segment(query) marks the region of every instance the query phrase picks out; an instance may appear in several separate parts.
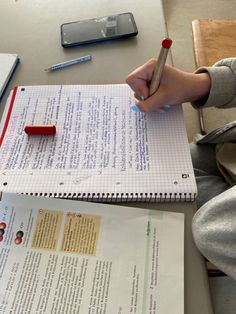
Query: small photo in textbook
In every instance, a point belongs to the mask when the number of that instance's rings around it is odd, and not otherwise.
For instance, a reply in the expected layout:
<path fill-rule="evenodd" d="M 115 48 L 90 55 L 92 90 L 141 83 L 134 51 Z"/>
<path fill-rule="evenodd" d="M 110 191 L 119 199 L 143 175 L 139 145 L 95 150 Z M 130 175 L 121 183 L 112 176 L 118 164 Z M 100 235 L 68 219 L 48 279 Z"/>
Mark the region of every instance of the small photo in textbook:
<path fill-rule="evenodd" d="M 133 92 L 127 84 L 108 84 L 104 85 L 19 86 L 14 89 L 8 100 L 2 121 L 0 125 L 0 190 L 11 192 L 45 196 L 107 202 L 128 201 L 154 202 L 163 201 L 193 201 L 196 196 L 196 186 L 182 110 L 182 106 L 174 106 L 163 114 L 156 113 L 148 114 L 141 112 L 134 112 L 131 108 L 135 103 Z M 42 125 L 55 126 L 56 132 L 52 135 L 32 135 L 25 132 L 25 126 L 44 126 Z"/>

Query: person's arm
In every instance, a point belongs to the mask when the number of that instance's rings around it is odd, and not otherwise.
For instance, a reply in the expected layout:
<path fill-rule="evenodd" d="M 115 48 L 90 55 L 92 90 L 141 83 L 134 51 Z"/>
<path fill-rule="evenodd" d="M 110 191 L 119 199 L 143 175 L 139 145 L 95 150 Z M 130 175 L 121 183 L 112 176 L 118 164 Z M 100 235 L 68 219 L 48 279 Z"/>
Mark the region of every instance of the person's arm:
<path fill-rule="evenodd" d="M 207 72 L 197 74 L 195 73 L 190 73 L 182 71 L 168 65 L 165 65 L 159 88 L 152 96 L 149 96 L 149 86 L 152 76 L 156 61 L 155 59 L 151 59 L 146 63 L 127 76 L 126 81 L 134 91 L 134 94 L 137 99 L 137 105 L 141 111 L 148 112 L 159 111 L 164 105 L 169 104 L 174 105 L 186 102 L 192 102 L 202 98 L 206 98 L 209 93 L 211 84 L 209 76 Z"/>
<path fill-rule="evenodd" d="M 200 68 L 194 73 L 190 73 L 182 71 L 170 66 L 166 65 L 164 69 L 163 74 L 159 88 L 156 93 L 149 97 L 149 84 L 151 80 L 156 60 L 152 59 L 128 75 L 126 81 L 134 91 L 135 96 L 138 100 L 137 105 L 141 110 L 147 112 L 158 111 L 166 104 L 170 104 L 174 105 L 190 101 L 195 108 L 208 107 L 213 106 L 221 108 L 236 107 L 236 58 L 228 58 L 220 61 L 212 67 L 204 67 Z M 144 101 L 139 99 L 144 98 Z"/>
<path fill-rule="evenodd" d="M 198 69 L 195 73 L 208 73 L 211 79 L 211 88 L 208 98 L 203 100 L 192 101 L 192 105 L 196 108 L 209 107 L 214 106 L 220 108 L 228 108 L 236 106 L 236 58 L 228 58 L 222 60 L 218 62 L 212 67 L 202 67 Z"/>

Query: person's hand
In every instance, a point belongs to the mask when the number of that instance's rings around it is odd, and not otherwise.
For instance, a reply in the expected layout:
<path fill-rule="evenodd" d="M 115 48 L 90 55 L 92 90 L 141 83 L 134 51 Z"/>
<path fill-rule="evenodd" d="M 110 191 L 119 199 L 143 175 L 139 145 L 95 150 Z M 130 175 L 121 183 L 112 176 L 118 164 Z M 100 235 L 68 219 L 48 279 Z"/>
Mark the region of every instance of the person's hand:
<path fill-rule="evenodd" d="M 135 70 L 127 76 L 126 80 L 127 84 L 131 87 L 137 100 L 136 104 L 142 112 L 152 112 L 159 111 L 166 105 L 173 105 L 195 101 L 204 97 L 209 93 L 211 83 L 208 73 L 200 73 L 198 74 L 185 72 L 165 64 L 159 88 L 153 95 L 149 96 L 149 86 L 156 63 L 156 59 L 152 59 Z"/>

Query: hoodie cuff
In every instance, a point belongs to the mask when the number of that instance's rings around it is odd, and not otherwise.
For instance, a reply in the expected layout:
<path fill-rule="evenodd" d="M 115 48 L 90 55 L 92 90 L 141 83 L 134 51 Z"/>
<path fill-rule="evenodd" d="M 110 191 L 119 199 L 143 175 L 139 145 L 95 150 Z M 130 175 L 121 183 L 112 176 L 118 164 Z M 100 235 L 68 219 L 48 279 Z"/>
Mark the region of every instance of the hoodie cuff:
<path fill-rule="evenodd" d="M 231 107 L 231 103 L 235 96 L 236 77 L 230 68 L 226 66 L 217 66 L 213 67 L 202 67 L 196 70 L 195 73 L 202 73 L 207 72 L 211 79 L 211 87 L 209 95 L 203 99 L 191 103 L 197 109 L 204 107 L 210 107 L 212 106 L 220 108 L 224 108 Z"/>

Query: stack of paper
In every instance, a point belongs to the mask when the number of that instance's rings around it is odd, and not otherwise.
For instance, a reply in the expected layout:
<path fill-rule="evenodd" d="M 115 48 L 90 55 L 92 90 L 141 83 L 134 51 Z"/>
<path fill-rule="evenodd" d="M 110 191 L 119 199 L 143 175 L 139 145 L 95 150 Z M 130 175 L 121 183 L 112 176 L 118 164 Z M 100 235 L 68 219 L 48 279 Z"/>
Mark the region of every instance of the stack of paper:
<path fill-rule="evenodd" d="M 19 60 L 18 56 L 16 54 L 0 53 L 0 100 L 10 79 Z"/>

